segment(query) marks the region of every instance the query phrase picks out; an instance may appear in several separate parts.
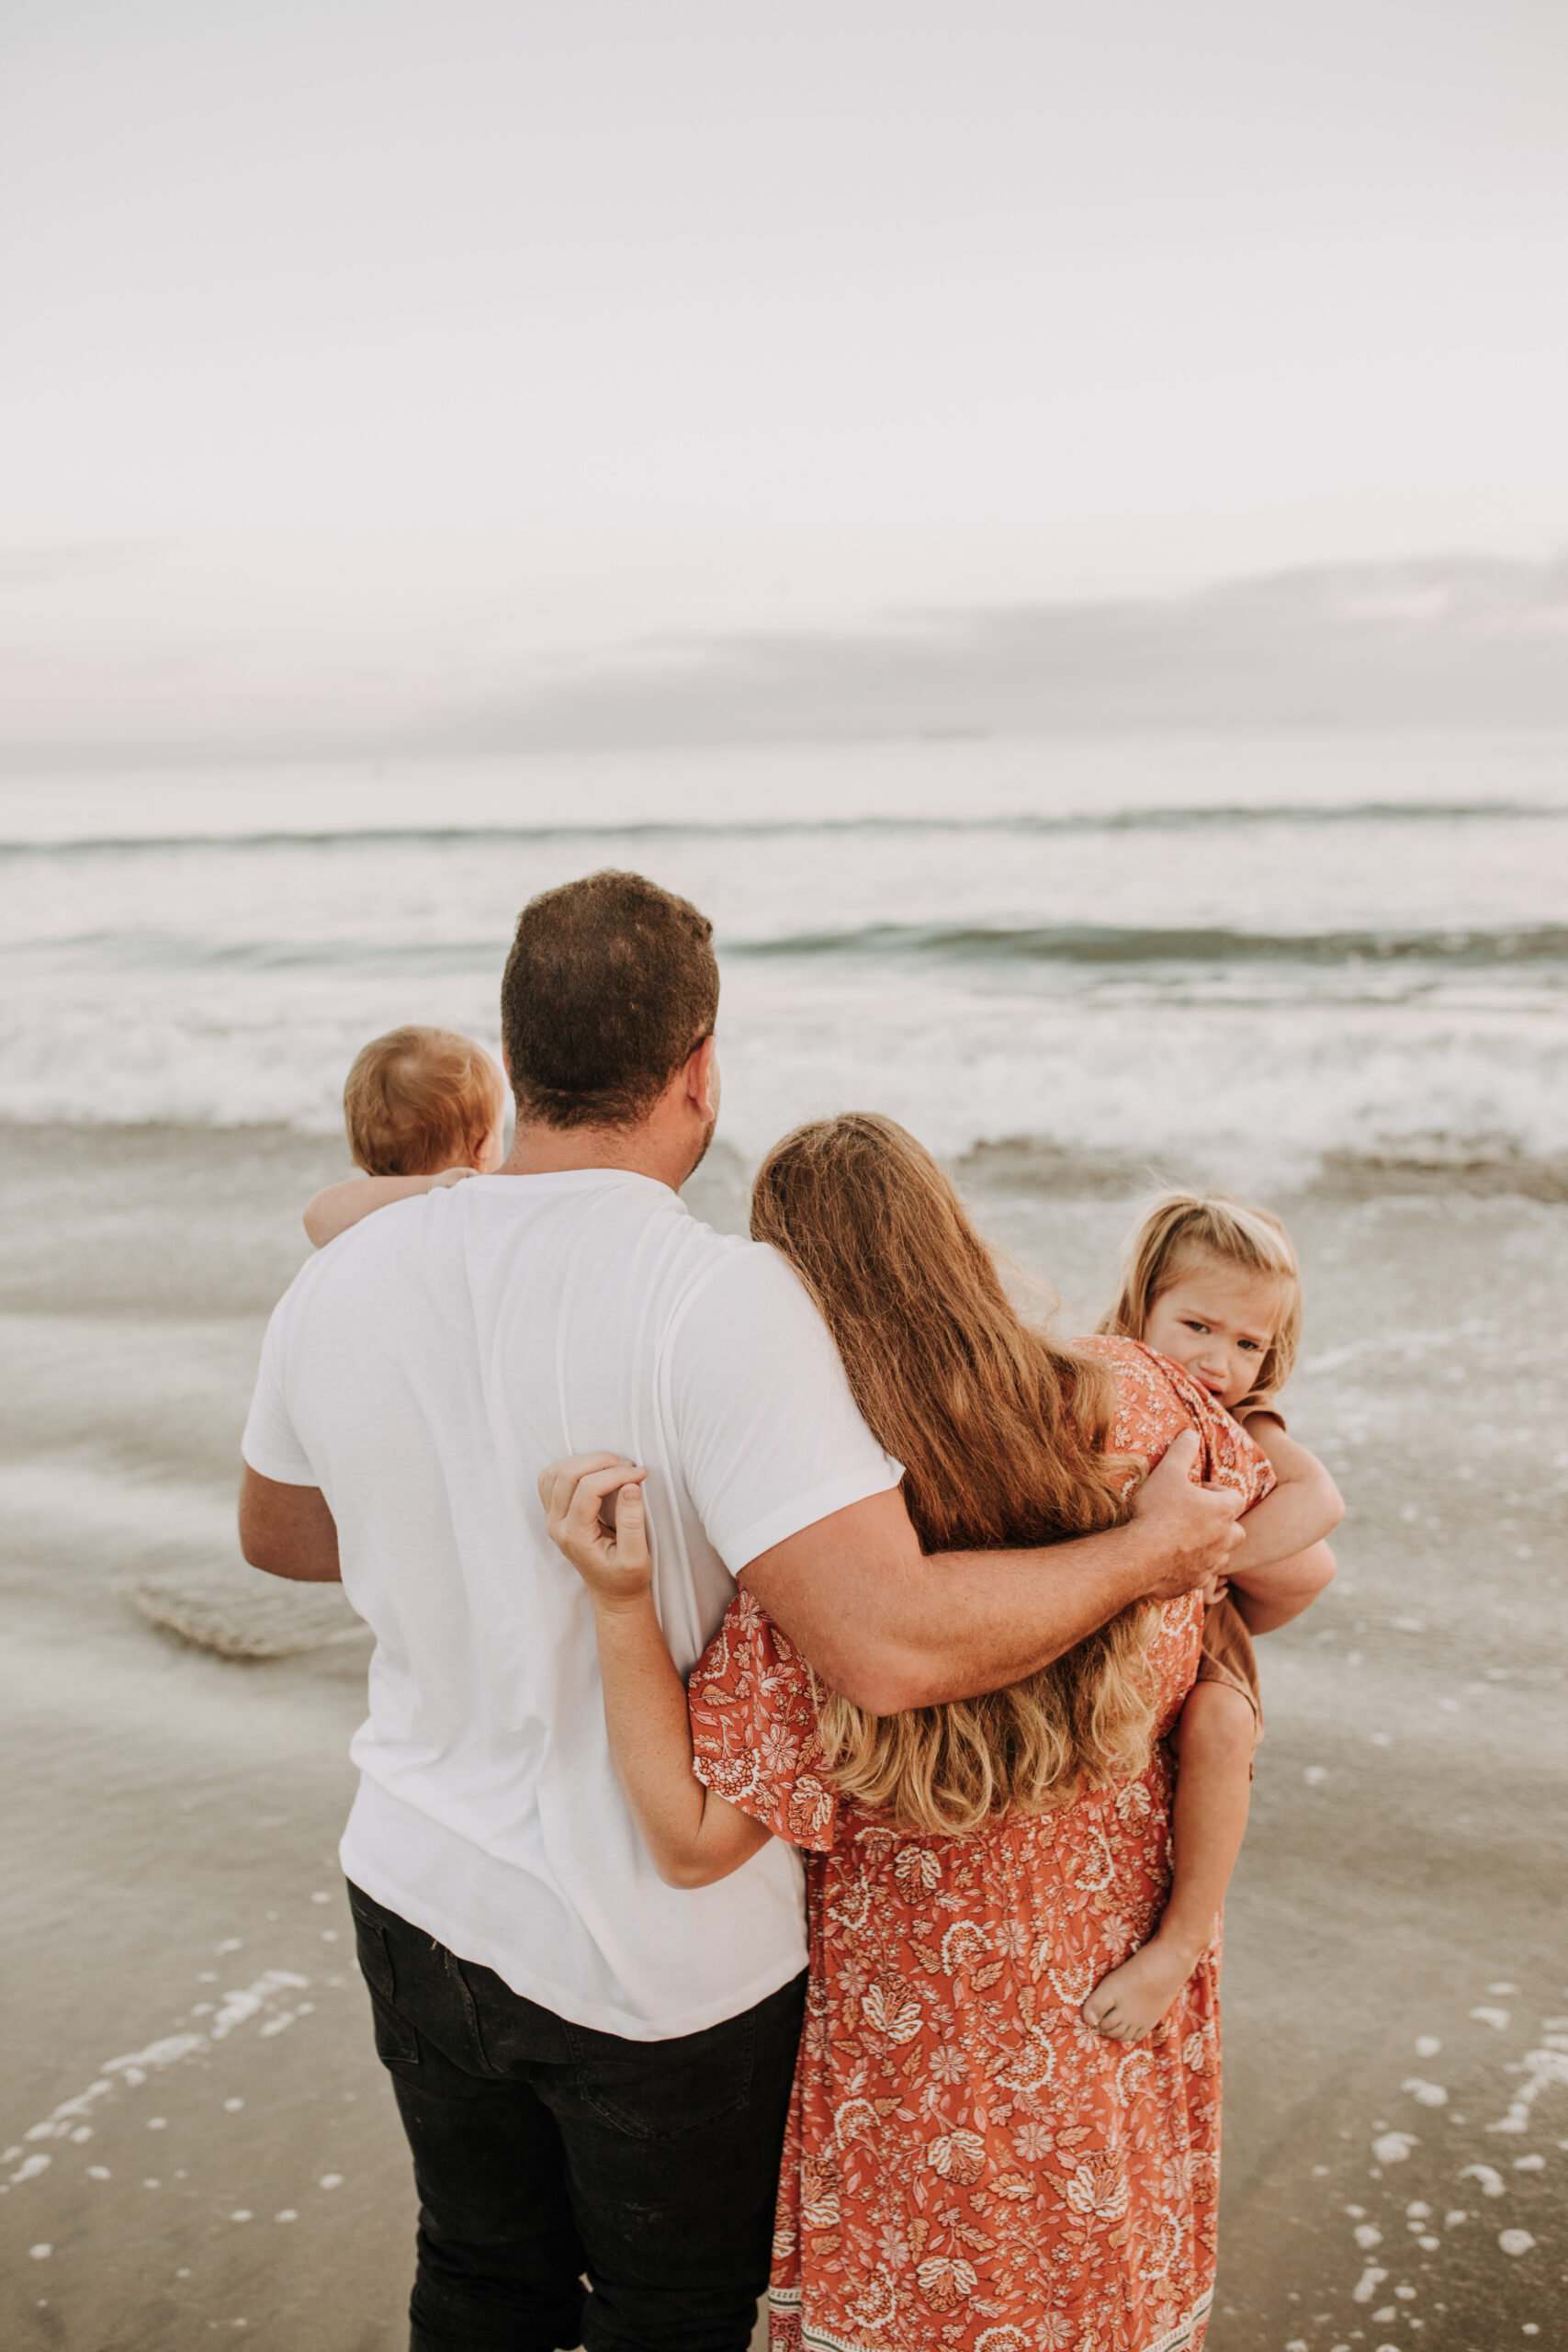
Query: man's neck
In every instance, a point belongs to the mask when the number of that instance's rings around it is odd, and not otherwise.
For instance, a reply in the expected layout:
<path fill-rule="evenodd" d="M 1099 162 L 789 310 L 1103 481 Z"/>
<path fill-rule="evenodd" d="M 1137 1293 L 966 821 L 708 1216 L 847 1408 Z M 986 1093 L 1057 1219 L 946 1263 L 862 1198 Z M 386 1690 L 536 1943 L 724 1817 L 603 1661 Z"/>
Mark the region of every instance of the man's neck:
<path fill-rule="evenodd" d="M 685 1163 L 690 1150 L 684 1139 L 663 1136 L 650 1123 L 625 1128 L 578 1126 L 560 1129 L 536 1121 L 518 1125 L 511 1153 L 499 1172 L 504 1175 L 530 1175 L 598 1170 L 624 1170 L 645 1176 L 677 1191 L 691 1170 Z"/>

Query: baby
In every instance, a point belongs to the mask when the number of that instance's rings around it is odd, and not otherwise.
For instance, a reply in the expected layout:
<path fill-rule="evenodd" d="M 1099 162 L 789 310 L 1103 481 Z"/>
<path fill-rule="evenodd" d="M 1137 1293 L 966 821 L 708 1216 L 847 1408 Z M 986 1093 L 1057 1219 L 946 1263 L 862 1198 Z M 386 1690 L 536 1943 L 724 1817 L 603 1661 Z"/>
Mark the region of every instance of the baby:
<path fill-rule="evenodd" d="M 1317 1460 L 1290 1440 L 1272 1400 L 1288 1378 L 1300 1339 L 1302 1283 L 1286 1228 L 1269 1213 L 1215 1196 L 1172 1193 L 1155 1205 L 1131 1239 L 1117 1304 L 1100 1325 L 1100 1332 L 1135 1340 L 1182 1367 L 1243 1425 L 1271 1464 L 1278 1484 L 1243 1520 L 1244 1540 L 1227 1569 L 1230 1593 L 1210 1593 L 1199 1675 L 1171 1737 L 1179 1756 L 1172 1819 L 1173 1880 L 1167 1905 L 1152 1939 L 1100 1982 L 1081 2007 L 1085 2022 L 1114 2039 L 1138 2040 L 1165 2014 L 1214 1935 L 1219 1912 L 1247 1826 L 1253 1752 L 1263 1726 L 1251 1634 L 1269 1631 L 1299 1614 L 1332 1579 L 1336 1563 L 1324 1539 L 1344 1514 L 1337 1489 Z M 1266 1600 L 1248 1593 L 1248 1558 L 1269 1561 Z"/>
<path fill-rule="evenodd" d="M 345 1125 L 355 1162 L 366 1173 L 326 1187 L 313 1197 L 304 1211 L 305 1230 L 315 1248 L 323 1247 L 375 1208 L 479 1174 L 495 1173 L 504 1159 L 505 1091 L 501 1070 L 480 1046 L 456 1033 L 430 1027 L 406 1025 L 371 1042 L 355 1058 L 344 1091 Z"/>

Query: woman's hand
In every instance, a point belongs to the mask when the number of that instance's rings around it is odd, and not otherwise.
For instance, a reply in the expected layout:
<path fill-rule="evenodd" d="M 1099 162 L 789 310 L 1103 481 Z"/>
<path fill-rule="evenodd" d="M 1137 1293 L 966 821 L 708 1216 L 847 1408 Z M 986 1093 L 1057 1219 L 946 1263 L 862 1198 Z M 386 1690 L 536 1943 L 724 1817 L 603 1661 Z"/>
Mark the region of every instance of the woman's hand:
<path fill-rule="evenodd" d="M 600 1453 L 568 1457 L 548 1464 L 539 1475 L 537 1484 L 550 1537 L 588 1585 L 596 1608 L 637 1602 L 651 1589 L 652 1573 L 641 1485 L 648 1472 L 614 1454 Z"/>
<path fill-rule="evenodd" d="M 689 1889 L 707 1885 L 734 1872 L 770 1838 L 767 1826 L 708 1791 L 694 1773 L 692 1735 L 685 1682 L 675 1668 L 654 1608 L 641 1482 L 647 1471 L 608 1453 L 570 1457 L 552 1463 L 538 1476 L 549 1534 L 585 1580 L 592 1599 L 607 1736 L 618 1776 L 660 1876 L 671 1886 Z"/>

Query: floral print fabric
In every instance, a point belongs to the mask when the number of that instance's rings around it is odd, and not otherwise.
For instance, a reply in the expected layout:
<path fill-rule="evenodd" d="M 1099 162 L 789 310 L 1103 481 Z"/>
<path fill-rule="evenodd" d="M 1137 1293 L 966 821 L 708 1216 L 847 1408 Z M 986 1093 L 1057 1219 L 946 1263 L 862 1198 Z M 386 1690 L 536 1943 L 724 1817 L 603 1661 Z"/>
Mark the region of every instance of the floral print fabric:
<path fill-rule="evenodd" d="M 740 1594 L 690 1681 L 695 1770 L 706 1785 L 806 1850 L 811 1977 L 781 2177 L 770 2300 L 772 2352 L 1198 2352 L 1206 2330 L 1214 2265 L 1220 2097 L 1217 1940 L 1159 2028 L 1133 2046 L 1093 2034 L 1077 2016 L 1084 1996 L 1151 1934 L 1168 1891 L 1172 1767 L 1164 1741 L 1196 1673 L 1203 1608 L 1197 1595 L 1165 1607 L 1154 1646 L 1162 1739 L 1142 1775 L 1043 1817 L 1011 1816 L 970 1836 L 906 1835 L 837 1796 L 823 1761 L 808 1670 L 759 1607 Z M 1193 1380 L 1136 1342 L 1086 1342 L 1115 1365 L 1120 1399 L 1112 1448 L 1155 1462 L 1179 1430 L 1195 1425 L 1202 1441 L 1201 1476 L 1235 1486 L 1250 1504 L 1273 1484 L 1265 1458 Z"/>

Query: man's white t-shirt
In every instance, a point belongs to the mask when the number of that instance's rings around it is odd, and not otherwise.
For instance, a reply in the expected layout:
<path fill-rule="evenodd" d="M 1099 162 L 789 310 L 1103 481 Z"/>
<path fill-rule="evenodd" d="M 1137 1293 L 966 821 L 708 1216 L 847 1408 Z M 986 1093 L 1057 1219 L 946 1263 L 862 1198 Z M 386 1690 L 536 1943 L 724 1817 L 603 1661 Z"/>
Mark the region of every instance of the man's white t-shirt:
<path fill-rule="evenodd" d="M 862 1422 L 828 1331 L 787 1264 L 770 1249 L 712 1232 L 663 1184 L 623 1170 L 476 1178 L 376 1212 L 309 1261 L 272 1315 L 243 1449 L 252 1468 L 276 1482 L 320 1487 L 337 1523 L 344 1588 L 375 1634 L 367 1718 L 352 1745 L 362 1780 L 340 1850 L 347 1876 L 387 1907 L 570 2021 L 641 2041 L 687 2034 L 741 2012 L 806 1965 L 799 1857 L 773 1840 L 728 1880 L 688 1893 L 660 1882 L 619 1787 L 607 1747 L 591 1603 L 575 1572 L 548 1540 L 535 1479 L 551 1458 L 603 1448 L 644 1464 L 659 1615 L 680 1672 L 688 1674 L 714 1633 L 748 1561 L 820 1518 L 897 1484 L 901 1473 Z"/>

